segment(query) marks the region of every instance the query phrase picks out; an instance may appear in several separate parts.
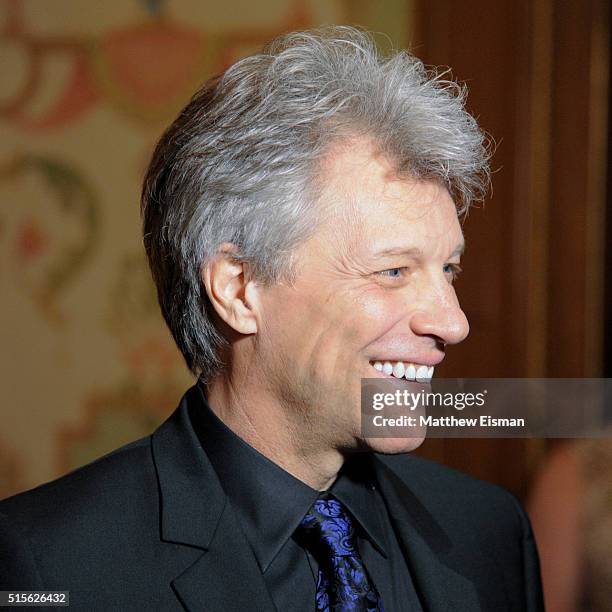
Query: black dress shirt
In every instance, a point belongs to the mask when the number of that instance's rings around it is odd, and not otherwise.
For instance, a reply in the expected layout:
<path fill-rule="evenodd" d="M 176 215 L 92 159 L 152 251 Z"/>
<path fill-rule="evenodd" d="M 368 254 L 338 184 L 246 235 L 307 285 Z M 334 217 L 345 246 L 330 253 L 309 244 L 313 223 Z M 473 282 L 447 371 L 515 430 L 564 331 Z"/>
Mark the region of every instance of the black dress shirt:
<path fill-rule="evenodd" d="M 277 609 L 281 612 L 311 612 L 314 608 L 318 567 L 315 558 L 300 546 L 294 538 L 294 532 L 320 493 L 294 477 L 241 439 L 219 419 L 207 403 L 204 388 L 199 384 L 203 402 L 189 413 L 201 444 L 209 458 L 257 560 L 268 589 Z M 422 610 L 406 563 L 387 513 L 385 502 L 376 485 L 369 453 L 358 453 L 346 461 L 330 491 L 349 511 L 355 519 L 357 546 L 367 571 L 381 596 L 386 612 L 417 611 Z"/>

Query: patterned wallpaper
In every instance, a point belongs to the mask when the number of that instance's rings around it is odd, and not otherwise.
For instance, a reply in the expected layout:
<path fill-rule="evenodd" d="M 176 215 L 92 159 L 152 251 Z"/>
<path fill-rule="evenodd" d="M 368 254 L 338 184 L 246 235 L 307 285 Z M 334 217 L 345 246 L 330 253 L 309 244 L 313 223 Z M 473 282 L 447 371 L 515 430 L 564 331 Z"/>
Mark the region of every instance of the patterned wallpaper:
<path fill-rule="evenodd" d="M 147 434 L 171 412 L 191 380 L 161 318 L 142 249 L 138 203 L 141 178 L 157 137 L 201 81 L 282 31 L 326 23 L 356 23 L 388 34 L 395 45 L 403 46 L 408 40 L 409 9 L 406 0 L 373 3 L 362 0 L 267 0 L 263 1 L 141 0 L 0 0 L 0 331 L 0 362 L 2 401 L 0 405 L 0 498 L 49 480 L 128 441 Z"/>

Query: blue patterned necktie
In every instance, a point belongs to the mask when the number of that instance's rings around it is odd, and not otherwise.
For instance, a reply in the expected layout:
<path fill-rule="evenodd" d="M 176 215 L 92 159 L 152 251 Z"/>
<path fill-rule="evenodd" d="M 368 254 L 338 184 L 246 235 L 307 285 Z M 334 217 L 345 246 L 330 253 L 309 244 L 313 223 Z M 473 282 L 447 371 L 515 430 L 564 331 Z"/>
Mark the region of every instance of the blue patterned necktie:
<path fill-rule="evenodd" d="M 319 564 L 316 597 L 316 612 L 351 612 L 356 611 L 383 612 L 382 600 L 368 576 L 356 547 L 355 532 L 351 517 L 342 504 L 334 498 L 325 494 L 316 500 L 298 528 L 298 537 L 302 539 Z"/>

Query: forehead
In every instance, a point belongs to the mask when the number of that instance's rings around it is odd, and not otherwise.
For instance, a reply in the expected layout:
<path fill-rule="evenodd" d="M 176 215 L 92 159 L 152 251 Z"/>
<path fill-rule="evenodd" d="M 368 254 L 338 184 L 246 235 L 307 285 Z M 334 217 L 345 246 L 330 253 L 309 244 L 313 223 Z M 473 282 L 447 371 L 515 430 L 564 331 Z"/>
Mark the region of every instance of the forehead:
<path fill-rule="evenodd" d="M 352 248 L 364 252 L 376 252 L 381 250 L 405 247 L 429 251 L 446 250 L 450 245 L 454 249 L 463 239 L 455 205 L 447 189 L 435 181 L 398 177 L 391 162 L 367 140 L 353 140 L 331 151 L 325 161 L 321 202 L 324 210 L 322 231 L 326 231 L 353 244 Z"/>

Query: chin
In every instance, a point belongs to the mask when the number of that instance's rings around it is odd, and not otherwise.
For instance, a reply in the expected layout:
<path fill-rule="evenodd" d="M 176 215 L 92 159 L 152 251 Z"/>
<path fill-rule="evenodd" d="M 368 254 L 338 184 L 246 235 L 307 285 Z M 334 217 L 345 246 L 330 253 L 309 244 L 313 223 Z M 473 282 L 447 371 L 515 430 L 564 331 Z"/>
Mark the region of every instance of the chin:
<path fill-rule="evenodd" d="M 368 450 L 379 453 L 386 454 L 395 454 L 408 453 L 417 449 L 424 441 L 426 437 L 381 438 L 361 438 L 360 445 L 364 450 Z"/>

